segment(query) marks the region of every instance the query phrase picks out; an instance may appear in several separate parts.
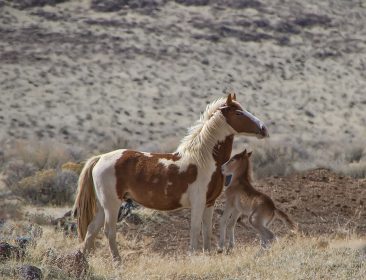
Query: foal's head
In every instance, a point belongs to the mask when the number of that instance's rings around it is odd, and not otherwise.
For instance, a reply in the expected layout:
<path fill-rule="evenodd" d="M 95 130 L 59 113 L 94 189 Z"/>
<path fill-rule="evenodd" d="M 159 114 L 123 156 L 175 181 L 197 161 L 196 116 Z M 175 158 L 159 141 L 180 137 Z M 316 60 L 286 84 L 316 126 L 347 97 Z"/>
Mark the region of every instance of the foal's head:
<path fill-rule="evenodd" d="M 247 152 L 245 149 L 244 151 L 238 154 L 237 154 L 230 159 L 224 164 L 221 167 L 223 175 L 226 176 L 232 175 L 234 177 L 242 176 L 243 175 L 247 181 L 251 181 L 251 172 L 250 159 L 252 152 Z"/>
<path fill-rule="evenodd" d="M 226 101 L 224 105 L 220 107 L 221 112 L 225 118 L 227 123 L 231 126 L 236 133 L 240 134 L 244 134 L 252 136 L 256 136 L 258 138 L 262 138 L 269 137 L 268 131 L 265 125 L 256 117 L 247 111 L 242 108 L 240 104 L 236 100 L 236 95 L 229 94 Z"/>

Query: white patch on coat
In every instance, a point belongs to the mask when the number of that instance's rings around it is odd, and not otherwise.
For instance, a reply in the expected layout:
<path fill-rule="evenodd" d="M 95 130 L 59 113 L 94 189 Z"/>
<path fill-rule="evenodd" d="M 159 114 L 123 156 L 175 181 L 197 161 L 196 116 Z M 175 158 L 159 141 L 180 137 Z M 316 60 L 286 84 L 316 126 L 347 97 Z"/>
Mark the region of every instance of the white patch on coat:
<path fill-rule="evenodd" d="M 158 161 L 158 163 L 159 163 L 163 165 L 167 168 L 169 167 L 169 165 L 177 163 L 175 162 L 177 161 L 169 160 L 164 158 L 160 158 Z"/>
<path fill-rule="evenodd" d="M 152 157 L 154 156 L 150 153 L 146 152 L 143 152 L 141 153 L 147 157 Z"/>
<path fill-rule="evenodd" d="M 93 180 L 95 189 L 99 202 L 103 205 L 108 205 L 109 203 L 113 203 L 120 204 L 120 198 L 118 197 L 116 185 L 117 183 L 115 166 L 117 161 L 121 158 L 126 150 L 124 149 L 118 150 L 101 155 L 99 160 L 94 167 L 92 171 Z"/>
<path fill-rule="evenodd" d="M 190 203 L 189 198 L 187 193 L 183 193 L 180 199 L 180 201 L 179 201 L 183 208 L 190 208 L 191 204 Z"/>
<path fill-rule="evenodd" d="M 159 163 L 163 165 L 167 168 L 171 165 L 174 165 L 178 167 L 180 173 L 186 172 L 188 167 L 191 162 L 187 160 L 180 159 L 177 161 L 170 160 L 162 158 L 158 160 L 158 164 Z"/>

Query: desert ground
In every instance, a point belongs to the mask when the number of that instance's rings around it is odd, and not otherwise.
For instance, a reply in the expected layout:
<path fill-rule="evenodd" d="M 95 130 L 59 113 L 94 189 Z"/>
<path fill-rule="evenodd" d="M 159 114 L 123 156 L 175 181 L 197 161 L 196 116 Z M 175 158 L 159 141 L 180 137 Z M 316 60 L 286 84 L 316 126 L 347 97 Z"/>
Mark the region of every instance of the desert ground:
<path fill-rule="evenodd" d="M 366 272 L 366 144 L 366 2 L 361 0 L 340 1 L 254 0 L 122 0 L 0 0 L 0 175 L 0 241 L 19 247 L 16 238 L 25 237 L 31 240 L 30 245 L 16 256 L 6 260 L 0 257 L 0 279 L 20 279 L 22 265 L 34 265 L 40 269 L 45 279 L 72 279 L 83 277 L 89 279 L 362 279 Z M 139 207 L 118 225 L 118 242 L 123 261 L 121 267 L 114 267 L 111 262 L 106 239 L 100 234 L 95 252 L 76 268 L 60 257 L 76 251 L 79 245 L 72 226 L 75 221 L 67 217 L 66 226 L 53 222 L 72 207 L 80 164 L 92 155 L 120 148 L 129 148 L 152 152 L 172 152 L 204 110 L 206 105 L 232 89 L 236 91 L 240 103 L 269 126 L 270 139 L 262 140 L 240 136 L 235 138 L 234 152 L 247 148 L 253 151 L 254 185 L 272 197 L 278 207 L 286 211 L 300 226 L 300 234 L 292 235 L 278 222 L 273 227 L 279 238 L 270 250 L 260 254 L 258 237 L 243 217 L 237 227 L 237 248 L 230 254 L 187 254 L 189 235 L 189 211 L 159 212 Z M 218 236 L 218 223 L 225 198 L 219 197 L 215 212 L 214 245 Z"/>

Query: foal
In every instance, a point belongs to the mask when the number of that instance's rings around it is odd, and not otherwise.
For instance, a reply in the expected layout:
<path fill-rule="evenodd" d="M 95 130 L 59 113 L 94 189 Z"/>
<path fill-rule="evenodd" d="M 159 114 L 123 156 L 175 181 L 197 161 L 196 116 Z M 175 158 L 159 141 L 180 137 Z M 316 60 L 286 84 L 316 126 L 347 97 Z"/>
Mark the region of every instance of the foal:
<path fill-rule="evenodd" d="M 228 227 L 229 235 L 229 250 L 234 247 L 234 228 L 237 221 L 241 214 L 247 215 L 250 223 L 261 235 L 261 246 L 264 248 L 268 247 L 270 243 L 274 238 L 274 234 L 268 229 L 268 225 L 276 218 L 278 218 L 287 224 L 294 231 L 298 228 L 284 212 L 276 208 L 271 198 L 255 189 L 251 183 L 251 169 L 250 160 L 251 152 L 247 153 L 245 149 L 243 152 L 234 156 L 222 166 L 222 172 L 225 176 L 232 175 L 231 182 L 225 192 L 226 200 L 224 212 L 220 222 L 220 231 L 219 252 L 223 251 L 225 241 L 226 227 Z"/>

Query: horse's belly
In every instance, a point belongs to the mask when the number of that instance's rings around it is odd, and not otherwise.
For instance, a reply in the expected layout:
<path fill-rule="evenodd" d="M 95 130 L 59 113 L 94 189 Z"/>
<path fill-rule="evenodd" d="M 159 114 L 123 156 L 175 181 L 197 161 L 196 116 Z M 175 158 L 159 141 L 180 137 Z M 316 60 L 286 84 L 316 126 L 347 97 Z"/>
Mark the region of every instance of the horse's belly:
<path fill-rule="evenodd" d="M 252 204 L 252 199 L 245 195 L 239 195 L 241 196 L 236 199 L 236 208 L 240 210 L 243 214 L 247 215 L 251 212 Z"/>
<path fill-rule="evenodd" d="M 182 208 L 186 208 L 189 207 L 188 197 L 186 193 L 180 194 L 176 193 L 170 196 L 156 191 L 150 190 L 143 194 L 131 192 L 130 196 L 132 199 L 141 205 L 148 208 L 164 211 L 174 210 Z"/>

